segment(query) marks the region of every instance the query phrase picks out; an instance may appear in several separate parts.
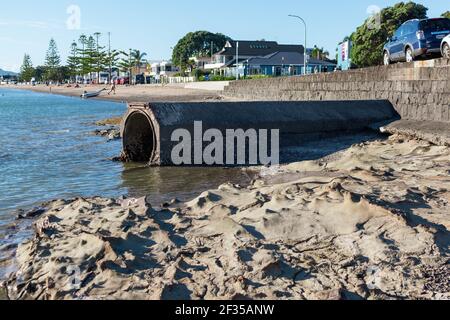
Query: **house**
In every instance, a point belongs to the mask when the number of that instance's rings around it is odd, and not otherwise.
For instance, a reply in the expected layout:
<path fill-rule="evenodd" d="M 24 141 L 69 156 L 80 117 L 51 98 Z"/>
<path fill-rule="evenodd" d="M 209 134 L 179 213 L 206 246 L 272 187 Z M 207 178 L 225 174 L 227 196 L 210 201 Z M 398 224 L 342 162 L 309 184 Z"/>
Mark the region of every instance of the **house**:
<path fill-rule="evenodd" d="M 195 63 L 195 68 L 198 69 L 205 69 L 205 65 L 208 65 L 215 62 L 214 59 L 214 57 L 208 56 L 205 56 L 201 57 L 192 57 L 189 59 Z"/>
<path fill-rule="evenodd" d="M 236 41 L 228 41 L 223 49 L 214 55 L 213 63 L 205 64 L 204 68 L 215 73 L 219 73 L 224 76 L 231 77 L 235 77 L 237 71 L 240 76 L 255 75 L 279 76 L 290 75 L 299 75 L 304 73 L 304 46 L 300 45 L 280 44 L 274 41 Z M 307 64 L 307 73 L 322 72 L 327 72 L 335 70 L 336 66 L 332 61 L 315 59 L 311 59 L 309 54 L 306 58 Z M 236 61 L 236 56 L 238 52 L 238 61 Z M 307 51 L 312 52 L 313 48 Z"/>
<path fill-rule="evenodd" d="M 304 54 L 297 52 L 276 52 L 263 57 L 251 58 L 244 62 L 242 66 L 244 70 L 244 75 L 256 75 L 279 76 L 299 75 L 304 73 Z M 324 72 L 330 72 L 335 70 L 336 64 L 329 61 L 307 58 L 307 73 Z"/>
<path fill-rule="evenodd" d="M 151 64 L 150 76 L 155 77 L 155 78 L 163 76 L 169 77 L 179 72 L 179 68 L 173 65 L 171 61 L 163 61 L 159 62 L 156 62 Z"/>
<path fill-rule="evenodd" d="M 238 50 L 239 56 L 237 64 L 242 63 L 252 58 L 264 57 L 277 52 L 292 52 L 303 53 L 305 48 L 301 45 L 281 45 L 274 41 L 238 41 L 232 40 L 226 42 L 225 47 L 220 51 L 214 55 L 212 63 L 208 64 L 205 64 L 204 68 L 215 72 L 216 73 L 220 72 L 221 74 L 226 73 L 228 68 L 236 67 L 236 60 L 237 46 L 239 46 Z"/>

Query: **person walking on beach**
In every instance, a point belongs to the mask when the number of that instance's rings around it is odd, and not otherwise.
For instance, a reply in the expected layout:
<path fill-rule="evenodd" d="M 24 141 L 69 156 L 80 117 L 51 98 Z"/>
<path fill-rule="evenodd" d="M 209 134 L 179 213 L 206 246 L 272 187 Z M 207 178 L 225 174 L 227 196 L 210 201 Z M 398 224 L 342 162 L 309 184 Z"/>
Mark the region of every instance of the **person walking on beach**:
<path fill-rule="evenodd" d="M 116 93 L 116 86 L 115 81 L 113 81 L 111 87 L 111 89 L 108 93 L 109 96 L 113 91 L 114 96 Z"/>

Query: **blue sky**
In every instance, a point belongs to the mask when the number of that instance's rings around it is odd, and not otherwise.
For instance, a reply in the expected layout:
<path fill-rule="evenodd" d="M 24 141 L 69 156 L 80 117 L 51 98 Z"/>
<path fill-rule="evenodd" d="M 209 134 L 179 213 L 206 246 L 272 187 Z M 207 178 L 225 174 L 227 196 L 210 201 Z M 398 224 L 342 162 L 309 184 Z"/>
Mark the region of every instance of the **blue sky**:
<path fill-rule="evenodd" d="M 106 42 L 106 35 L 109 30 L 112 34 L 112 47 L 123 49 L 136 48 L 148 53 L 150 59 L 155 60 L 170 58 L 172 48 L 183 35 L 190 31 L 205 30 L 224 33 L 234 39 L 251 40 L 265 39 L 277 41 L 281 43 L 303 43 L 303 27 L 299 22 L 287 17 L 288 13 L 302 16 L 308 24 L 308 47 L 315 45 L 322 46 L 331 52 L 335 51 L 336 44 L 350 33 L 368 17 L 368 7 L 373 6 L 384 7 L 394 4 L 399 1 L 379 0 L 347 0 L 343 1 L 327 0 L 320 1 L 302 0 L 279 0 L 275 1 L 253 0 L 231 0 L 223 1 L 201 0 L 194 1 L 130 0 L 125 1 L 107 0 L 42 0 L 38 1 L 26 0 L 2 1 L 0 8 L 0 68 L 15 71 L 19 69 L 25 52 L 31 55 L 34 65 L 43 63 L 50 37 L 54 37 L 64 60 L 67 55 L 71 42 L 82 33 L 90 34 L 98 31 L 104 34 L 102 41 Z M 447 0 L 421 0 L 420 2 L 429 8 L 429 16 L 437 16 L 450 9 Z M 66 22 L 72 16 L 66 12 L 72 4 L 80 8 L 80 29 L 67 28 Z"/>

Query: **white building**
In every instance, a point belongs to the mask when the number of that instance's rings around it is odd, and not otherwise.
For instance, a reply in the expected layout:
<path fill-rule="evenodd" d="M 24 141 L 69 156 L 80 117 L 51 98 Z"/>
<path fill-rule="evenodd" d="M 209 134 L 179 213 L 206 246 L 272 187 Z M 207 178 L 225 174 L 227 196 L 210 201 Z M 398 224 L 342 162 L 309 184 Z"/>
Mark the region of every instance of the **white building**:
<path fill-rule="evenodd" d="M 152 63 L 151 66 L 151 70 L 150 75 L 156 78 L 159 76 L 160 77 L 170 77 L 174 75 L 179 72 L 179 71 L 178 67 L 174 66 L 171 61 L 163 61 L 161 62 Z"/>

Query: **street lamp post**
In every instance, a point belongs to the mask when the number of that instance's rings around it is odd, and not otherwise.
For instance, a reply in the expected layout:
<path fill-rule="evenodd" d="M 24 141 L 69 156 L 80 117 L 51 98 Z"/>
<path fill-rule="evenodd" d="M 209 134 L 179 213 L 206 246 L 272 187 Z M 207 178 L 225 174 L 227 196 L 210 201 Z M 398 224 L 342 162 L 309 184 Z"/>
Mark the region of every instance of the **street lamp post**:
<path fill-rule="evenodd" d="M 306 70 L 307 64 L 306 60 L 307 58 L 307 25 L 304 19 L 299 16 L 295 15 L 289 15 L 289 17 L 297 18 L 298 19 L 302 21 L 304 25 L 305 29 L 305 37 L 304 54 L 304 73 L 306 76 L 307 72 Z"/>
<path fill-rule="evenodd" d="M 239 43 L 237 40 L 236 45 L 236 80 L 239 80 L 239 68 L 238 64 L 239 58 Z"/>

